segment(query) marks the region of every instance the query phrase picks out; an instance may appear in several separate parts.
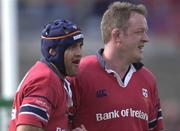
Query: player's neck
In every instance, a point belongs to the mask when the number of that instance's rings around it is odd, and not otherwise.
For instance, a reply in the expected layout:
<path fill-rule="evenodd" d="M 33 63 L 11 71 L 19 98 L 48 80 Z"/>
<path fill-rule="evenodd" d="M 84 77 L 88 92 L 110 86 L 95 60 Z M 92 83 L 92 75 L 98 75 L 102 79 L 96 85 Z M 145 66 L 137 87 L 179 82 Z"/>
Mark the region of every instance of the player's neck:
<path fill-rule="evenodd" d="M 104 51 L 103 53 L 103 57 L 106 63 L 106 65 L 108 68 L 113 70 L 117 72 L 122 79 L 128 70 L 131 64 L 129 63 L 124 59 L 122 58 L 124 57 L 121 57 L 112 53 Z"/>
<path fill-rule="evenodd" d="M 63 75 L 64 74 L 60 72 L 56 66 L 52 63 L 50 63 L 58 73 L 60 73 L 63 78 L 65 78 L 65 76 Z"/>

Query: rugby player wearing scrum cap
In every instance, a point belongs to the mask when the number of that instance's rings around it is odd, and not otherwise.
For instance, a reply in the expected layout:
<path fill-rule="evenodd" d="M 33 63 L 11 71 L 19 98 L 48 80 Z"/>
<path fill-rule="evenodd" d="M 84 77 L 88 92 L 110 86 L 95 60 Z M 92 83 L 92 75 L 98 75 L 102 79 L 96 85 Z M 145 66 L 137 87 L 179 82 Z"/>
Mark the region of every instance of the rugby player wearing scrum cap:
<path fill-rule="evenodd" d="M 12 117 L 10 123 L 9 131 L 68 131 L 68 108 L 73 105 L 72 98 L 72 94 L 70 84 L 65 77 L 68 76 L 72 76 L 76 75 L 78 68 L 79 63 L 82 56 L 81 53 L 81 48 L 83 44 L 83 35 L 80 29 L 76 25 L 71 22 L 67 20 L 62 19 L 58 19 L 51 23 L 46 25 L 42 32 L 41 41 L 41 52 L 42 56 L 41 60 L 36 62 L 36 63 L 27 73 L 20 84 L 17 90 L 13 105 L 12 113 Z M 81 127 L 74 129 L 74 131 L 85 131 L 85 129 L 82 125 Z"/>

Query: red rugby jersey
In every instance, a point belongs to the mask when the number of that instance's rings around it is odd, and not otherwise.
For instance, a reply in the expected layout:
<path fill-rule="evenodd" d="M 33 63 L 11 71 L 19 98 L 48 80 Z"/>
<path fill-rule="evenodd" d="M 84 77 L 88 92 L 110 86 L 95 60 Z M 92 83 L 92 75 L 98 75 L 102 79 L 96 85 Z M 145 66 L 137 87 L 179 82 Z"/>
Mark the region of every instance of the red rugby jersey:
<path fill-rule="evenodd" d="M 44 63 L 39 61 L 33 66 L 24 78 L 19 86 L 14 100 L 12 114 L 12 118 L 10 122 L 10 124 L 9 131 L 15 131 L 17 126 L 21 124 L 25 124 L 32 125 L 42 128 L 48 131 L 54 131 L 58 130 L 59 131 L 66 130 L 68 121 L 67 120 L 67 97 L 66 92 L 64 89 L 64 84 L 58 76 Z"/>
<path fill-rule="evenodd" d="M 99 59 L 95 56 L 87 56 L 81 60 L 79 73 L 76 79 L 72 79 L 74 85 L 73 89 L 74 93 L 74 106 L 71 110 L 74 114 L 73 122 L 73 126 L 76 127 L 82 124 L 84 124 L 87 130 L 92 131 L 150 131 L 148 130 L 156 131 L 160 131 L 163 127 L 162 118 L 162 114 L 158 92 L 155 79 L 151 72 L 146 68 L 142 66 L 138 69 L 132 65 L 129 71 L 126 76 L 125 83 L 126 83 L 124 87 L 119 84 L 116 75 L 110 70 L 106 71 L 103 67 L 103 61 Z"/>

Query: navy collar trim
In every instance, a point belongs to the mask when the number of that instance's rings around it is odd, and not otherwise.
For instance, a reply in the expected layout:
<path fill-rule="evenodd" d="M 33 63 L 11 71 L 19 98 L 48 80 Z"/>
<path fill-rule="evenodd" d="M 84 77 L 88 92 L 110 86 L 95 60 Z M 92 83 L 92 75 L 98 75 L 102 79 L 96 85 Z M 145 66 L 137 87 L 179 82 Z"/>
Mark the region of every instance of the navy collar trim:
<path fill-rule="evenodd" d="M 104 49 L 103 48 L 99 49 L 96 53 L 96 56 L 102 68 L 105 69 L 106 67 L 106 63 L 103 57 L 102 56 Z M 132 64 L 136 70 L 142 69 L 141 68 L 145 65 L 143 63 L 139 62 L 135 63 Z"/>
<path fill-rule="evenodd" d="M 64 81 L 65 78 L 63 76 L 54 66 L 51 66 L 53 65 L 49 62 L 43 57 L 39 60 L 42 62 L 46 64 L 49 68 L 55 72 L 55 74 L 57 74 L 60 79 Z"/>

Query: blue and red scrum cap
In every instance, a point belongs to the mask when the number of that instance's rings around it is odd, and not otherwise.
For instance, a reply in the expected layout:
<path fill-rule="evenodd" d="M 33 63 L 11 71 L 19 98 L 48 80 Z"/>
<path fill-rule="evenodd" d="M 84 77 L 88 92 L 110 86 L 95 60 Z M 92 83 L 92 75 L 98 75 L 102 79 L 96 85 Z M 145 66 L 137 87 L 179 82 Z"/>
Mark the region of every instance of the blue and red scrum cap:
<path fill-rule="evenodd" d="M 62 73 L 66 74 L 65 70 L 64 59 L 64 51 L 70 46 L 78 42 L 79 41 L 83 42 L 83 39 L 84 37 L 80 29 L 75 24 L 70 21 L 62 19 L 58 19 L 51 23 L 46 25 L 42 32 L 41 39 L 41 52 L 43 57 L 49 62 L 51 62 L 55 64 Z M 54 48 L 55 49 L 57 54 L 54 56 L 53 56 L 49 54 L 49 50 L 50 48 Z"/>

